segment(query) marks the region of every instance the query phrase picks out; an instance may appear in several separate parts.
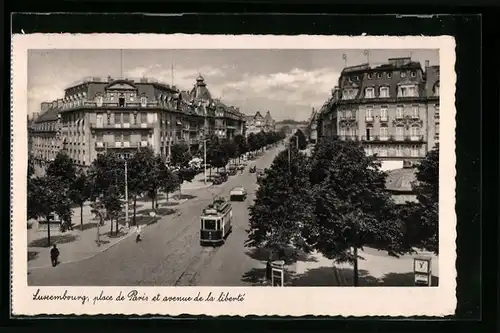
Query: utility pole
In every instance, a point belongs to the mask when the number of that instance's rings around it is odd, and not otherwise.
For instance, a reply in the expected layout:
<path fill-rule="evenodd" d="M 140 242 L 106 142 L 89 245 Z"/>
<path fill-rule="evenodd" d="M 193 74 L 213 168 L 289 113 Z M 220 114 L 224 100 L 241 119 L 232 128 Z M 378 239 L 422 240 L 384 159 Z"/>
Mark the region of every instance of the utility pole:
<path fill-rule="evenodd" d="M 203 139 L 204 153 L 204 184 L 206 184 L 207 178 L 207 172 L 206 167 L 207 163 L 206 144 L 206 138 Z"/>
<path fill-rule="evenodd" d="M 124 167 L 125 171 L 125 217 L 126 227 L 128 230 L 129 226 L 129 209 L 128 190 L 128 173 L 127 160 L 125 157 L 125 163 Z"/>

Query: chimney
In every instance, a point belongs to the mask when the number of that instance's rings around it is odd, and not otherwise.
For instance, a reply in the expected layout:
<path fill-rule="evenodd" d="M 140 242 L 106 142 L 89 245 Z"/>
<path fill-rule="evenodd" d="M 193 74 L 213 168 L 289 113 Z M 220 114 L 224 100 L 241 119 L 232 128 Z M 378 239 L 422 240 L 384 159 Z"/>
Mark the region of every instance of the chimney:
<path fill-rule="evenodd" d="M 425 66 L 426 68 L 430 66 L 430 61 L 429 60 L 425 60 Z"/>

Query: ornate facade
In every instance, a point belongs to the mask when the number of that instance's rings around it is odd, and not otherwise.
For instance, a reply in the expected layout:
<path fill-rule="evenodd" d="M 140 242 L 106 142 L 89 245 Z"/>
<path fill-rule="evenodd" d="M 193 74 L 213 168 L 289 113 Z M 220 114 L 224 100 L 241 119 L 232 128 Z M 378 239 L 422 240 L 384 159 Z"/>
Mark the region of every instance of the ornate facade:
<path fill-rule="evenodd" d="M 339 85 L 333 89 L 331 98 L 323 106 L 320 111 L 320 136 L 336 136 L 344 140 L 359 140 L 363 142 L 367 154 L 376 154 L 382 160 L 396 160 L 400 161 L 423 158 L 428 150 L 432 149 L 439 140 L 439 66 L 432 66 L 426 61 L 425 70 L 421 67 L 420 63 L 412 61 L 411 58 L 393 58 L 386 64 L 374 68 L 367 64 L 345 68 L 342 72 L 339 81 Z"/>
<path fill-rule="evenodd" d="M 275 131 L 275 121 L 270 114 L 270 111 L 267 111 L 264 117 L 258 110 L 255 115 L 251 116 L 246 116 L 246 134 L 254 133 L 254 134 L 258 133 L 262 131 L 266 132 Z"/>
<path fill-rule="evenodd" d="M 151 147 L 155 152 L 164 156 L 169 156 L 171 144 L 184 143 L 197 148 L 204 137 L 211 135 L 229 138 L 244 131 L 245 118 L 238 108 L 227 106 L 218 100 L 212 99 L 201 74 L 191 91 L 182 91 L 173 86 L 149 79 L 144 78 L 136 80 L 127 79 L 97 78 L 88 78 L 72 85 L 65 90 L 64 98 L 51 103 L 42 103 L 42 111 L 35 123 L 31 134 L 33 138 L 33 155 L 41 161 L 50 161 L 60 149 L 64 149 L 75 163 L 82 166 L 89 166 L 99 153 L 108 150 L 115 150 L 125 156 L 142 147 Z"/>

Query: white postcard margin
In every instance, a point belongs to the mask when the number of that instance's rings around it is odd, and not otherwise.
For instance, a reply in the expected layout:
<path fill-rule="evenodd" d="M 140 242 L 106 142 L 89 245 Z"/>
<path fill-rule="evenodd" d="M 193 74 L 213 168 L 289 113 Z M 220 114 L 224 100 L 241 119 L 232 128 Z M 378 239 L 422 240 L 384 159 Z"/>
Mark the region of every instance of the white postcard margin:
<path fill-rule="evenodd" d="M 12 314 L 28 316 L 42 314 L 88 315 L 107 314 L 141 315 L 152 314 L 176 316 L 182 314 L 215 316 L 222 315 L 236 316 L 257 315 L 308 316 L 444 316 L 453 314 L 456 307 L 456 257 L 455 170 L 455 86 L 456 82 L 455 63 L 455 39 L 451 36 L 426 37 L 422 36 L 393 37 L 389 36 L 328 36 L 194 35 L 179 34 L 169 35 L 143 34 L 38 34 L 16 35 L 12 39 L 12 110 L 11 221 L 12 242 L 11 291 Z M 430 288 L 416 287 L 301 287 L 275 288 L 241 287 L 31 287 L 27 285 L 26 191 L 27 149 L 27 58 L 29 49 L 130 49 L 132 45 L 137 49 L 161 49 L 161 45 L 175 45 L 176 49 L 380 49 L 439 49 L 440 69 L 440 122 L 440 185 L 439 212 L 440 227 L 439 286 Z M 200 291 L 202 295 L 230 292 L 235 295 L 244 294 L 244 301 L 228 303 L 220 302 L 196 302 L 182 303 L 115 301 L 82 304 L 74 301 L 35 301 L 32 296 L 38 288 L 42 294 L 62 294 L 65 290 L 72 295 L 87 295 L 91 299 L 102 291 L 111 296 L 134 289 L 151 297 L 158 293 L 170 296 L 196 296 Z"/>

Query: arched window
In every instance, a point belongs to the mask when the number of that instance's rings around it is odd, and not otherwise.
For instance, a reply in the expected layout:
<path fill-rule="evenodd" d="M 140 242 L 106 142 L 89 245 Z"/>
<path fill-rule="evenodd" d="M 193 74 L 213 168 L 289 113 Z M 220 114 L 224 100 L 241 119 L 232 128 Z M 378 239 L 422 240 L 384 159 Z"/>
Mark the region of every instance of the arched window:
<path fill-rule="evenodd" d="M 390 97 L 389 92 L 389 87 L 385 86 L 381 86 L 383 87 L 380 87 L 379 96 L 381 98 L 388 98 Z"/>
<path fill-rule="evenodd" d="M 147 107 L 147 97 L 145 96 L 141 96 L 140 100 L 141 106 L 142 107 Z"/>
<path fill-rule="evenodd" d="M 438 80 L 434 86 L 433 90 L 434 96 L 439 96 L 440 83 Z"/>

